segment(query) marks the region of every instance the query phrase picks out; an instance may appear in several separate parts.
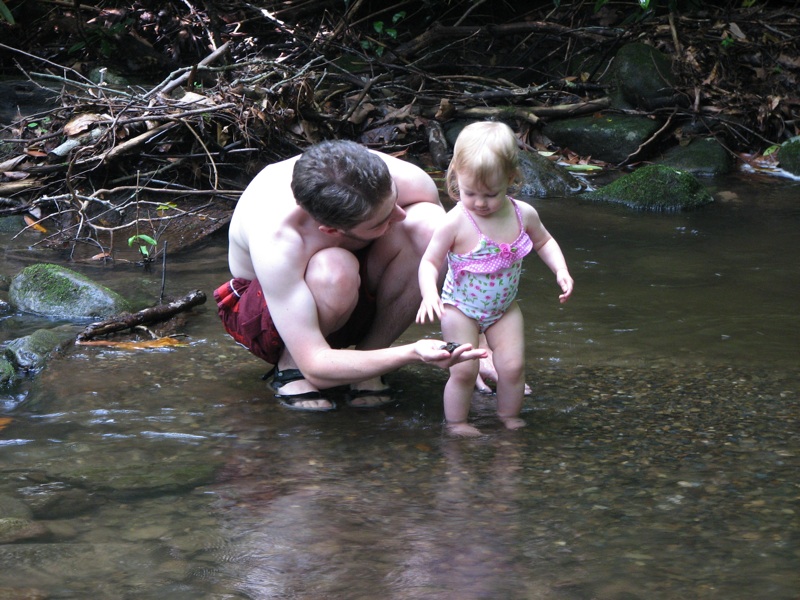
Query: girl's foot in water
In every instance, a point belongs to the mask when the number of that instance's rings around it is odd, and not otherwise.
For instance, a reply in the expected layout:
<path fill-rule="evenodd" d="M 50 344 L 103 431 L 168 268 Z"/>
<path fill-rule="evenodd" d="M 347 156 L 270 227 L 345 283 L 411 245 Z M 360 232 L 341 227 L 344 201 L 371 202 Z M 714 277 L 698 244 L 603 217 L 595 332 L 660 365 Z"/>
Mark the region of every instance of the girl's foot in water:
<path fill-rule="evenodd" d="M 464 422 L 458 423 L 446 423 L 446 429 L 449 434 L 456 437 L 475 437 L 483 435 L 478 429 Z"/>
<path fill-rule="evenodd" d="M 515 430 L 526 426 L 526 422 L 522 419 L 518 417 L 508 417 L 498 416 L 508 430 Z"/>

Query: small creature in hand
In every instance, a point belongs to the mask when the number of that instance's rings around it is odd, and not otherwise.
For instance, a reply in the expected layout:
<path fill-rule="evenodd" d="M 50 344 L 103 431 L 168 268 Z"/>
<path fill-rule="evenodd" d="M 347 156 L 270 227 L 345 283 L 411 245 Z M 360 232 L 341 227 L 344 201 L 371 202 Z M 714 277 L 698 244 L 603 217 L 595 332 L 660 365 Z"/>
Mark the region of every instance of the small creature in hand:
<path fill-rule="evenodd" d="M 441 348 L 439 349 L 446 350 L 450 353 L 451 353 L 461 344 L 453 342 L 448 342 L 439 347 Z"/>

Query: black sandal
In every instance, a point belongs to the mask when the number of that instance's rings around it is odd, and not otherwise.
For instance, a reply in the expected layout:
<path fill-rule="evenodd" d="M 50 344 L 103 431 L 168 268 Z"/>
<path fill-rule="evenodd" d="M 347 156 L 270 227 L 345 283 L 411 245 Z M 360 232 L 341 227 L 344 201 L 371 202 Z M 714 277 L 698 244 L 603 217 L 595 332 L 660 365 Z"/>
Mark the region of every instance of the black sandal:
<path fill-rule="evenodd" d="M 395 398 L 396 390 L 387 385 L 382 376 L 380 381 L 387 386 L 379 390 L 359 389 L 350 389 L 345 392 L 346 403 L 348 407 L 356 409 L 362 409 L 366 410 L 382 408 L 396 403 L 398 401 Z M 370 397 L 383 398 L 383 401 L 370 404 L 354 404 L 353 401 L 365 397 Z"/>
<path fill-rule="evenodd" d="M 303 375 L 299 369 L 286 369 L 282 371 L 275 367 L 263 377 L 266 379 L 272 377 L 269 386 L 275 393 L 274 395 L 281 405 L 291 410 L 307 412 L 329 412 L 337 409 L 336 403 L 325 397 L 318 391 L 313 391 L 297 394 L 280 394 L 279 391 L 283 386 L 291 382 L 304 379 Z M 300 402 L 308 400 L 327 400 L 332 405 L 329 407 L 304 407 L 295 405 Z"/>

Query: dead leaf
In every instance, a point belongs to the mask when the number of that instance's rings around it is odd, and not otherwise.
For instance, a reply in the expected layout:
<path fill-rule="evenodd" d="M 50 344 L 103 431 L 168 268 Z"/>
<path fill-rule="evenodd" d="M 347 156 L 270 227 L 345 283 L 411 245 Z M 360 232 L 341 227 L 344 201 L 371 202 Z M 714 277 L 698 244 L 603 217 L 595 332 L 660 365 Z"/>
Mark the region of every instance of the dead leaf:
<path fill-rule="evenodd" d="M 9 417 L 0 417 L 0 430 L 2 430 L 6 428 L 12 421 L 13 423 L 13 419 Z"/>
<path fill-rule="evenodd" d="M 729 28 L 730 32 L 739 40 L 744 41 L 747 39 L 746 36 L 736 23 L 730 23 Z"/>
<path fill-rule="evenodd" d="M 439 107 L 434 118 L 438 120 L 446 120 L 452 117 L 455 112 L 455 108 L 449 100 L 445 98 L 440 101 Z"/>
<path fill-rule="evenodd" d="M 795 68 L 800 68 L 800 58 L 781 53 L 777 59 L 777 61 L 780 65 L 784 67 Z"/>
<path fill-rule="evenodd" d="M 113 119 L 109 115 L 96 113 L 82 113 L 71 119 L 64 126 L 63 130 L 65 135 L 72 137 L 85 132 L 92 128 L 99 123 L 107 123 Z"/>
<path fill-rule="evenodd" d="M 24 220 L 29 228 L 41 233 L 47 233 L 47 230 L 29 215 L 24 215 Z"/>
<path fill-rule="evenodd" d="M 189 345 L 173 337 L 163 337 L 157 339 L 137 341 L 118 342 L 107 340 L 95 340 L 76 342 L 81 345 L 108 347 L 123 350 L 159 349 L 173 347 L 184 347 Z"/>
<path fill-rule="evenodd" d="M 18 166 L 20 162 L 24 161 L 27 157 L 26 155 L 20 155 L 13 158 L 7 160 L 0 163 L 0 171 L 11 170 Z"/>
<path fill-rule="evenodd" d="M 3 171 L 2 175 L 8 179 L 8 180 L 17 181 L 25 179 L 31 175 L 27 172 L 19 171 Z"/>

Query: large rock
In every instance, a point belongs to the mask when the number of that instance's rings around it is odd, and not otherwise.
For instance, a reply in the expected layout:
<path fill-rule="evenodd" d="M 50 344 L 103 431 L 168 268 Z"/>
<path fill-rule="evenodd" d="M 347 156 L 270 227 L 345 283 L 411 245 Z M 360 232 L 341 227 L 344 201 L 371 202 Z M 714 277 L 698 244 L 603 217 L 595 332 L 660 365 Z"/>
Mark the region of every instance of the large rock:
<path fill-rule="evenodd" d="M 800 176 L 800 136 L 796 136 L 782 144 L 778 152 L 778 156 L 780 167 L 793 175 Z"/>
<path fill-rule="evenodd" d="M 685 145 L 677 145 L 667 150 L 657 162 L 657 163 L 696 175 L 707 176 L 716 176 L 730 173 L 734 165 L 734 161 L 729 151 L 722 146 L 715 138 L 695 138 Z"/>
<path fill-rule="evenodd" d="M 593 116 L 555 121 L 546 125 L 542 132 L 559 147 L 568 148 L 582 156 L 587 156 L 613 164 L 621 164 L 639 150 L 640 146 L 654 135 L 662 125 L 659 121 L 644 117 L 609 113 L 597 117 Z"/>
<path fill-rule="evenodd" d="M 104 464 L 99 461 L 95 464 L 71 464 L 61 476 L 70 486 L 84 489 L 106 495 L 146 495 L 150 496 L 174 494 L 212 483 L 219 465 L 213 461 L 187 458 L 159 462 L 157 470 L 153 468 L 153 462 L 127 462 L 123 465 L 119 464 Z"/>
<path fill-rule="evenodd" d="M 524 196 L 541 198 L 552 197 L 566 197 L 580 192 L 584 187 L 581 182 L 565 170 L 539 154 L 535 152 L 521 151 L 519 157 L 519 163 L 520 176 L 519 195 Z"/>
<path fill-rule="evenodd" d="M 681 103 L 674 89 L 674 77 L 670 59 L 652 46 L 642 43 L 631 43 L 625 45 L 617 52 L 608 77 L 612 82 L 610 96 L 614 108 L 639 108 L 648 111 Z"/>
<path fill-rule="evenodd" d="M 103 318 L 131 310 L 128 302 L 117 293 L 93 281 L 80 273 L 52 264 L 37 264 L 25 268 L 13 278 L 9 290 L 9 301 L 17 310 L 56 318 L 70 319 Z"/>
<path fill-rule="evenodd" d="M 4 361 L 0 362 L 0 382 L 6 381 L 5 363 L 10 363 L 12 367 L 22 371 L 35 371 L 44 366 L 51 353 L 65 347 L 74 341 L 76 335 L 70 329 L 40 329 L 27 336 L 15 339 L 9 342 L 4 349 L 3 355 Z"/>
<path fill-rule="evenodd" d="M 620 203 L 635 209 L 655 211 L 677 211 L 695 208 L 713 202 L 713 198 L 701 183 L 691 174 L 661 165 L 648 165 L 621 177 L 607 186 L 582 194 L 582 198 L 600 202 Z"/>

